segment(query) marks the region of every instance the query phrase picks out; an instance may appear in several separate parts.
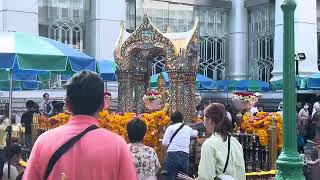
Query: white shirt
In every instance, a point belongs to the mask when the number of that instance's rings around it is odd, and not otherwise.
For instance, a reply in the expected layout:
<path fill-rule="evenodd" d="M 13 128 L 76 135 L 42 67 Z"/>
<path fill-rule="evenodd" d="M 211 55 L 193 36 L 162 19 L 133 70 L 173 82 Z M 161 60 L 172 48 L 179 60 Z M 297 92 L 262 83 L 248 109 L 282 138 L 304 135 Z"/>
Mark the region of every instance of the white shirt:
<path fill-rule="evenodd" d="M 250 110 L 250 114 L 252 114 L 252 115 L 258 112 L 258 108 L 256 107 L 252 107 Z"/>
<path fill-rule="evenodd" d="M 7 131 L 6 132 L 8 125 L 9 127 L 9 121 L 10 120 L 6 119 L 0 124 L 0 149 L 4 149 L 6 147 Z"/>
<path fill-rule="evenodd" d="M 3 175 L 2 180 L 15 180 L 16 178 L 19 174 L 19 172 L 15 166 L 11 165 L 10 166 L 10 179 L 8 179 L 8 164 L 7 161 L 4 165 L 3 170 Z"/>
<path fill-rule="evenodd" d="M 169 145 L 167 152 L 175 152 L 180 151 L 184 152 L 189 153 L 189 149 L 190 139 L 191 137 L 195 137 L 198 135 L 198 131 L 196 130 L 194 130 L 190 127 L 186 125 L 184 125 L 182 129 L 177 133 L 170 145 L 170 140 L 175 131 L 183 124 L 181 123 L 178 123 L 171 125 L 166 129 L 162 143 L 164 146 L 168 146 Z"/>
<path fill-rule="evenodd" d="M 226 111 L 228 119 L 232 122 L 232 117 L 230 113 L 230 112 L 227 111 L 227 113 Z"/>

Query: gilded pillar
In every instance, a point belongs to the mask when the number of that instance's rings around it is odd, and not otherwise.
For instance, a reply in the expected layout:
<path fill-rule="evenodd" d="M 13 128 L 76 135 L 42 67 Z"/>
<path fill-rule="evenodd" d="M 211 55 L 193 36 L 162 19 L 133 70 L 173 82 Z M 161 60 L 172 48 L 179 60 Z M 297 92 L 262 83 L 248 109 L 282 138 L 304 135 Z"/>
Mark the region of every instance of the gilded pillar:
<path fill-rule="evenodd" d="M 194 72 L 188 72 L 184 74 L 182 84 L 182 93 L 181 91 L 183 101 L 182 108 L 184 112 L 185 121 L 187 122 L 191 122 L 195 119 L 196 115 L 196 104 L 195 89 L 196 73 Z"/>
<path fill-rule="evenodd" d="M 180 107 L 180 103 L 179 99 L 180 99 L 179 77 L 178 72 L 174 71 L 169 71 L 169 76 L 171 83 L 170 91 L 171 97 L 171 103 L 170 101 L 172 113 L 181 109 Z"/>
<path fill-rule="evenodd" d="M 146 73 L 136 73 L 134 76 L 134 108 L 137 113 L 141 113 L 145 112 L 145 108 L 143 98 L 144 95 L 147 90 L 148 86 L 146 86 L 146 82 L 150 83 L 149 82 L 149 77 L 147 77 Z"/>
<path fill-rule="evenodd" d="M 123 72 L 118 71 L 117 73 L 118 77 L 118 82 L 119 84 L 118 89 L 119 87 L 118 96 L 118 110 L 121 112 L 132 112 L 134 103 L 133 88 L 133 82 L 132 75 L 130 71 L 121 71 Z"/>

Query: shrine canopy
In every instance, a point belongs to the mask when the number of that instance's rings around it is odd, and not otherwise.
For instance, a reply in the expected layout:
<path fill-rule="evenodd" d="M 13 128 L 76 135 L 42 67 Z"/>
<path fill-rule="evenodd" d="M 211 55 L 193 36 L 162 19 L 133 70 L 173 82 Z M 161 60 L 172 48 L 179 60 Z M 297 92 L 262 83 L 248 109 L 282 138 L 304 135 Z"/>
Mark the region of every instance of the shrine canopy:
<path fill-rule="evenodd" d="M 193 28 L 189 31 L 185 32 L 173 33 L 168 30 L 167 32 L 163 33 L 154 26 L 150 20 L 148 16 L 145 16 L 141 24 L 134 32 L 130 33 L 127 32 L 124 23 L 121 23 L 120 33 L 117 41 L 114 53 L 115 61 L 118 67 L 116 68 L 122 71 L 124 70 L 135 69 L 136 63 L 133 59 L 140 59 L 140 61 L 149 61 L 158 56 L 159 55 L 165 56 L 164 67 L 166 70 L 170 70 L 185 69 L 190 72 L 196 71 L 199 62 L 198 58 L 191 59 L 198 56 L 199 48 L 199 38 L 198 40 L 199 32 L 199 21 L 197 17 L 195 19 Z M 188 60 L 188 56 L 193 57 Z M 140 58 L 143 56 L 145 58 Z M 184 62 L 187 60 L 188 62 Z M 188 52 L 189 54 L 185 53 Z"/>

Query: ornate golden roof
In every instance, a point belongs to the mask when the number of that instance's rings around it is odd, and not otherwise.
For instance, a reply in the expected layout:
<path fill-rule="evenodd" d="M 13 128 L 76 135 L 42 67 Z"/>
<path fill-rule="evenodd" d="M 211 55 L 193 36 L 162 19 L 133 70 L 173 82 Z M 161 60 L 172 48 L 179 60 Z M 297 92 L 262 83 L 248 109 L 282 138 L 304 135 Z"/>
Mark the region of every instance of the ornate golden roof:
<path fill-rule="evenodd" d="M 180 56 L 190 51 L 189 48 L 193 48 L 192 47 L 194 43 L 198 43 L 199 23 L 198 17 L 196 19 L 193 27 L 189 32 L 175 33 L 163 33 L 154 26 L 150 20 L 148 16 L 145 16 L 140 26 L 131 34 L 126 32 L 124 23 L 122 22 L 119 36 L 116 45 L 114 53 L 115 60 L 118 65 L 119 69 L 124 70 L 130 70 L 130 59 L 134 50 L 146 50 L 157 49 L 162 51 L 166 56 L 166 65 L 168 69 L 174 69 L 178 68 L 183 65 L 180 61 L 181 57 Z M 147 52 L 142 55 L 148 54 Z"/>

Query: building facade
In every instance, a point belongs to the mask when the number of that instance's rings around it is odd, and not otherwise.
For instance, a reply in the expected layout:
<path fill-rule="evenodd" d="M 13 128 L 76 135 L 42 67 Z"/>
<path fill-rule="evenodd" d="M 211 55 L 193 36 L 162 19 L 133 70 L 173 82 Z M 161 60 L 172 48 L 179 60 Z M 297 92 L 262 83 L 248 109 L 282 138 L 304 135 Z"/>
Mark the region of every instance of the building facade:
<path fill-rule="evenodd" d="M 51 38 L 63 42 L 100 60 L 113 60 L 113 52 L 119 33 L 121 21 L 125 21 L 127 31 L 132 32 L 139 26 L 144 15 L 148 14 L 157 28 L 164 32 L 182 32 L 190 30 L 196 15 L 200 20 L 200 64 L 198 68 L 199 73 L 214 79 L 256 79 L 266 81 L 282 79 L 283 19 L 280 0 L 38 0 L 0 0 L 0 31 L 22 31 Z M 307 75 L 318 72 L 320 45 L 320 22 L 320 0 L 309 0 L 307 1 L 297 1 L 298 5 L 295 16 L 296 48 L 296 53 L 305 53 L 307 59 L 299 63 L 299 75 Z M 160 56 L 154 59 L 153 73 L 161 72 L 165 58 Z"/>

